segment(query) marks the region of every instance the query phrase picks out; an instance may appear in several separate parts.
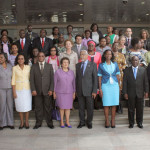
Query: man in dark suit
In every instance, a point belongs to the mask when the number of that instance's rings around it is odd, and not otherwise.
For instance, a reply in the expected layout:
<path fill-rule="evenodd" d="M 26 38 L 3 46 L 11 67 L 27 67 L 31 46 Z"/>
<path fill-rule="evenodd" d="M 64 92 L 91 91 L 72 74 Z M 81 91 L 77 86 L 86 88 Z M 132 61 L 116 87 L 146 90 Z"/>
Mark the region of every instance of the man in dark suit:
<path fill-rule="evenodd" d="M 76 89 L 79 105 L 79 111 L 80 123 L 77 128 L 83 128 L 81 127 L 85 126 L 85 105 L 87 109 L 87 126 L 90 130 L 92 128 L 93 112 L 94 99 L 95 99 L 97 92 L 97 65 L 93 62 L 88 61 L 88 54 L 86 50 L 82 50 L 80 54 L 81 62 L 76 65 Z"/>
<path fill-rule="evenodd" d="M 131 44 L 132 36 L 132 29 L 131 28 L 127 28 L 125 32 L 125 36 L 126 40 L 125 45 L 128 49 L 132 48 Z"/>
<path fill-rule="evenodd" d="M 27 32 L 25 35 L 26 38 L 29 39 L 30 39 L 32 45 L 32 41 L 36 38 L 39 37 L 37 33 L 33 32 L 32 31 L 32 25 L 28 25 L 27 28 L 28 31 Z"/>
<path fill-rule="evenodd" d="M 35 96 L 35 109 L 36 123 L 33 129 L 37 129 L 37 128 L 41 127 L 43 119 L 44 113 L 45 115 L 45 117 L 48 127 L 52 129 L 54 128 L 52 120 L 52 98 L 51 98 L 53 90 L 54 90 L 54 78 L 52 65 L 45 62 L 45 55 L 43 52 L 39 52 L 38 57 L 38 62 L 32 66 L 30 76 L 30 80 L 32 95 Z"/>
<path fill-rule="evenodd" d="M 37 38 L 33 40 L 33 48 L 37 48 L 40 50 L 38 51 L 45 52 L 43 53 L 47 56 L 49 56 L 49 53 L 50 49 L 53 45 L 53 41 L 51 39 L 46 37 L 47 33 L 45 29 L 41 29 L 40 32 L 40 37 Z"/>
<path fill-rule="evenodd" d="M 145 93 L 145 97 L 148 98 L 149 87 L 147 75 L 146 69 L 144 67 L 140 67 L 139 64 L 139 59 L 137 56 L 133 56 L 132 59 L 132 66 L 128 68 L 125 69 L 123 81 L 123 91 L 125 99 L 128 100 L 128 112 L 129 124 L 129 128 L 133 128 L 134 126 L 134 120 L 135 108 L 136 110 L 136 119 L 137 125 L 139 128 L 143 128 L 143 124 L 142 126 L 143 120 L 143 109 L 144 95 Z"/>
<path fill-rule="evenodd" d="M 25 30 L 23 29 L 22 28 L 19 32 L 20 39 L 15 42 L 18 46 L 19 51 L 17 52 L 19 53 L 23 53 L 29 58 L 30 57 L 32 52 L 31 41 L 30 40 L 25 38 Z"/>
<path fill-rule="evenodd" d="M 78 60 L 80 57 L 80 51 L 83 50 L 87 50 L 87 47 L 83 46 L 82 43 L 82 36 L 80 35 L 76 35 L 75 38 L 75 42 L 76 42 L 72 48 L 72 50 L 76 52 L 78 56 Z"/>

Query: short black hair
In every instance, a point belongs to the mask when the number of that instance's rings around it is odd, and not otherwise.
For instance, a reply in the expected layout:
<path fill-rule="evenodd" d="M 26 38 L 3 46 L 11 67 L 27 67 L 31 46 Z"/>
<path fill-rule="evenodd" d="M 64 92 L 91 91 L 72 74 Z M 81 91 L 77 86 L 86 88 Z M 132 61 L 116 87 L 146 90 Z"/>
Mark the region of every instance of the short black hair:
<path fill-rule="evenodd" d="M 17 47 L 19 50 L 18 45 L 17 43 L 12 43 L 11 46 L 11 50 L 13 45 L 14 47 L 14 45 L 17 46 Z"/>
<path fill-rule="evenodd" d="M 95 23 L 93 23 L 90 28 L 93 32 L 93 28 L 96 24 L 97 28 L 97 32 L 98 30 L 98 25 Z"/>
<path fill-rule="evenodd" d="M 85 33 L 90 32 L 91 35 L 91 31 L 89 30 L 85 30 L 84 33 L 87 34 Z"/>
<path fill-rule="evenodd" d="M 133 47 L 137 44 L 138 44 L 140 39 L 136 37 L 136 38 L 131 39 L 131 46 Z"/>
<path fill-rule="evenodd" d="M 23 56 L 25 60 L 24 64 L 27 65 L 28 65 L 28 61 L 27 56 L 23 53 L 19 53 L 16 58 L 15 61 L 15 66 L 18 65 L 18 60 L 19 56 Z"/>
<path fill-rule="evenodd" d="M 107 40 L 106 39 L 105 37 L 100 37 L 99 40 L 99 42 L 103 39 Z"/>
<path fill-rule="evenodd" d="M 67 28 L 68 29 L 70 27 L 72 27 L 73 30 L 73 26 L 72 25 L 68 25 Z"/>
<path fill-rule="evenodd" d="M 114 55 L 112 51 L 113 50 L 108 49 L 106 50 L 105 50 L 102 56 L 102 62 L 103 64 L 106 60 L 105 56 L 108 51 L 111 51 L 112 56 L 111 61 L 114 62 Z"/>
<path fill-rule="evenodd" d="M 81 37 L 81 38 L 83 37 L 79 34 L 78 33 L 75 37 L 75 41 L 77 37 Z"/>
<path fill-rule="evenodd" d="M 7 63 L 8 63 L 8 58 L 7 53 L 1 52 L 0 55 L 3 55 Z"/>
<path fill-rule="evenodd" d="M 62 65 L 64 60 L 68 60 L 68 61 L 70 65 L 70 61 L 68 57 L 63 57 L 60 62 L 61 66 Z"/>
<path fill-rule="evenodd" d="M 52 28 L 52 35 L 54 35 L 54 30 L 57 29 L 59 30 L 59 27 L 56 26 Z"/>
<path fill-rule="evenodd" d="M 4 31 L 7 32 L 7 36 L 8 34 L 8 30 L 6 29 L 2 29 L 1 32 L 1 36 Z"/>
<path fill-rule="evenodd" d="M 56 46 L 52 46 L 50 49 L 50 56 L 51 54 L 51 49 L 54 48 L 56 49 L 56 56 L 60 55 L 59 54 L 58 49 Z"/>

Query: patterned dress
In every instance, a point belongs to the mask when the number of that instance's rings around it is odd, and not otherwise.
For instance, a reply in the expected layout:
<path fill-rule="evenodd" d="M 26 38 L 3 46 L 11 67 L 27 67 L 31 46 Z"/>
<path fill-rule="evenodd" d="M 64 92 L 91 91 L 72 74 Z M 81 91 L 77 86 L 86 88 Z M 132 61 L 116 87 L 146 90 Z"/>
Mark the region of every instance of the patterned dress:
<path fill-rule="evenodd" d="M 115 61 L 117 62 L 120 72 L 120 80 L 119 87 L 120 85 L 120 90 L 122 90 L 123 78 L 123 71 L 126 67 L 126 60 L 124 54 L 118 52 L 116 56 L 115 54 Z"/>

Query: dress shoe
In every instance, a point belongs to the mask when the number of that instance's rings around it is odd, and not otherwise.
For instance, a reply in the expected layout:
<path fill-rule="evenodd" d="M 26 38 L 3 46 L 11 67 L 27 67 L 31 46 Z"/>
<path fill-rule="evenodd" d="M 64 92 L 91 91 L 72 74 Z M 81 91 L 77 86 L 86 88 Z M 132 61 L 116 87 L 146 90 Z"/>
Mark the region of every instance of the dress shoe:
<path fill-rule="evenodd" d="M 134 126 L 135 125 L 131 124 L 130 123 L 129 128 L 133 128 Z"/>
<path fill-rule="evenodd" d="M 65 128 L 65 126 L 60 126 L 61 128 Z"/>
<path fill-rule="evenodd" d="M 140 123 L 136 125 L 138 126 L 138 127 L 142 129 L 143 127 L 144 126 Z"/>
<path fill-rule="evenodd" d="M 92 124 L 89 124 L 87 125 L 88 129 L 92 129 Z"/>
<path fill-rule="evenodd" d="M 16 129 L 15 128 L 14 126 L 8 126 L 8 128 L 12 129 Z"/>
<path fill-rule="evenodd" d="M 0 127 L 0 130 L 3 130 L 3 127 Z"/>
<path fill-rule="evenodd" d="M 79 124 L 77 127 L 77 128 L 81 128 L 85 126 L 85 124 Z"/>
<path fill-rule="evenodd" d="M 24 128 L 24 124 L 22 127 L 20 124 L 19 129 L 23 129 Z"/>
<path fill-rule="evenodd" d="M 37 129 L 42 126 L 40 125 L 36 125 L 32 128 L 35 129 Z"/>
<path fill-rule="evenodd" d="M 53 125 L 49 125 L 47 126 L 51 129 L 54 129 L 54 126 Z"/>
<path fill-rule="evenodd" d="M 105 123 L 105 128 L 109 128 L 111 126 L 107 125 L 106 124 L 106 120 Z"/>
<path fill-rule="evenodd" d="M 71 128 L 73 127 L 70 125 L 68 126 L 66 123 L 65 125 L 66 127 Z"/>
<path fill-rule="evenodd" d="M 115 123 L 113 126 L 112 124 L 112 120 L 111 123 L 111 128 L 115 128 Z"/>

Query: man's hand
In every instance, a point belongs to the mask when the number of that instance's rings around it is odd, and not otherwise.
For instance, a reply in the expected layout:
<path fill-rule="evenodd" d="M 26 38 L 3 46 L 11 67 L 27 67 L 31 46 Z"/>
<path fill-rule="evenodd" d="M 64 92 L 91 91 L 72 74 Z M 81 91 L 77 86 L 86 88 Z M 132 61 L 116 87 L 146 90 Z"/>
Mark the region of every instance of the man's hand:
<path fill-rule="evenodd" d="M 92 93 L 92 98 L 95 99 L 97 94 L 96 93 Z"/>
<path fill-rule="evenodd" d="M 124 97 L 127 101 L 128 99 L 128 94 L 124 94 Z"/>
<path fill-rule="evenodd" d="M 32 91 L 32 96 L 36 96 L 37 94 L 37 92 L 36 91 Z"/>
<path fill-rule="evenodd" d="M 145 96 L 143 97 L 148 98 L 149 94 L 148 96 L 148 93 L 145 93 Z"/>
<path fill-rule="evenodd" d="M 51 91 L 49 91 L 48 94 L 50 96 L 52 96 L 53 92 Z"/>

